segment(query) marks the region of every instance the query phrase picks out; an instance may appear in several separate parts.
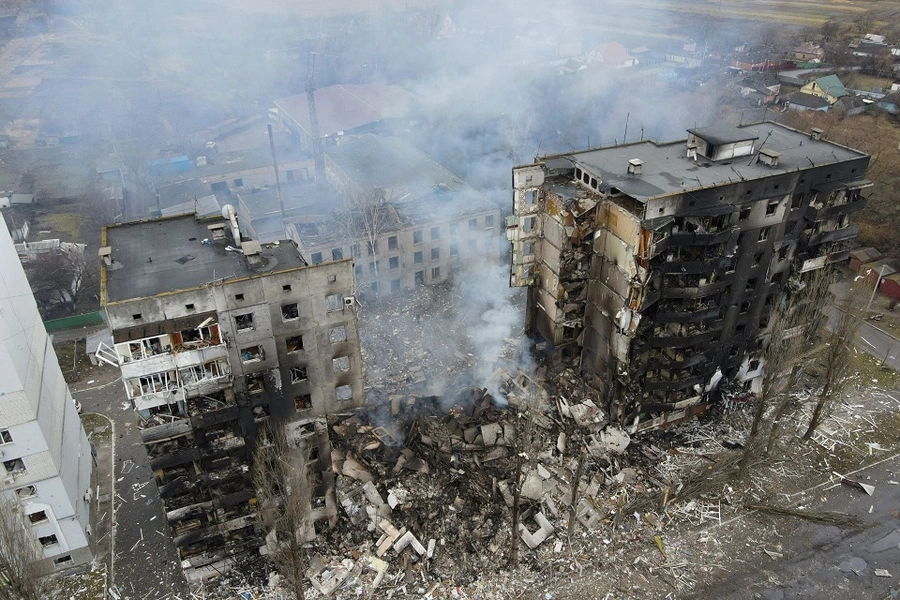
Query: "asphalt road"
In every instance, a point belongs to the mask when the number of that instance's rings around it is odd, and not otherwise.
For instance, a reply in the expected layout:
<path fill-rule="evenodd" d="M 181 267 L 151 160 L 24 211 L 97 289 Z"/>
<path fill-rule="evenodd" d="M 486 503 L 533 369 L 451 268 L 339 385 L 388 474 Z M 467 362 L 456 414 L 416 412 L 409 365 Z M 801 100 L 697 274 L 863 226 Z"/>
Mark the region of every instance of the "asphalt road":
<path fill-rule="evenodd" d="M 82 391 L 73 391 L 73 396 L 82 403 L 83 411 L 104 414 L 115 423 L 115 488 L 116 492 L 114 532 L 115 548 L 113 582 L 121 598 L 148 600 L 182 593 L 186 588 L 176 550 L 173 544 L 157 488 L 145 449 L 141 442 L 136 416 L 128 401 L 121 383 L 115 376 L 114 367 L 103 367 L 96 386 Z"/>
<path fill-rule="evenodd" d="M 900 454 L 894 454 L 849 476 L 876 488 L 872 496 L 839 483 L 837 479 L 797 495 L 778 498 L 778 505 L 799 506 L 808 511 L 831 511 L 848 514 L 862 522 L 859 527 L 842 527 L 786 517 L 753 514 L 743 517 L 756 523 L 761 538 L 770 537 L 762 545 L 777 552 L 759 562 L 760 541 L 749 545 L 747 553 L 754 567 L 732 570 L 713 584 L 684 597 L 693 599 L 752 600 L 830 599 L 853 600 L 889 600 L 900 590 L 900 473 Z"/>

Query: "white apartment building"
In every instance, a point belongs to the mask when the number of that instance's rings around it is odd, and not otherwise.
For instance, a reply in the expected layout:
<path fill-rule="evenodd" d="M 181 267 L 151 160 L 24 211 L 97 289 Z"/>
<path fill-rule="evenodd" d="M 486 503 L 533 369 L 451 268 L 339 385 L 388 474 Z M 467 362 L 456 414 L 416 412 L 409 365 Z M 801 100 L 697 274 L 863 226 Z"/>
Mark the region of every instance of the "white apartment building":
<path fill-rule="evenodd" d="M 91 449 L 50 340 L 39 315 L 37 306 L 7 228 L 0 228 L 0 379 L 0 460 L 4 464 L 0 474 L 0 494 L 15 503 L 22 518 L 22 524 L 37 541 L 44 554 L 39 567 L 44 572 L 58 571 L 90 561 L 92 557 L 89 541 L 89 497 L 91 469 Z"/>

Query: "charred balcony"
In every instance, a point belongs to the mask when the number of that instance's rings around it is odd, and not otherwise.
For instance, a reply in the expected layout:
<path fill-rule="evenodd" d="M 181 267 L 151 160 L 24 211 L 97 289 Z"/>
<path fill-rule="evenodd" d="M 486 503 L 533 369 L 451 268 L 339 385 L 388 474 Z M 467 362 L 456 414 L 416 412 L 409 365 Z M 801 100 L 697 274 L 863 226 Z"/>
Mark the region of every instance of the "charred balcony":
<path fill-rule="evenodd" d="M 665 274 L 684 274 L 688 275 L 703 274 L 710 274 L 715 271 L 724 270 L 731 262 L 729 258 L 717 253 L 706 258 L 688 259 L 682 259 L 673 254 L 663 257 L 663 260 L 655 262 L 653 266 Z"/>
<path fill-rule="evenodd" d="M 818 205 L 810 204 L 807 209 L 805 215 L 806 219 L 810 221 L 819 221 L 838 217 L 851 214 L 862 210 L 868 203 L 868 199 L 860 197 L 858 200 L 841 204 L 825 205 Z"/>
<path fill-rule="evenodd" d="M 667 275 L 663 281 L 662 292 L 662 298 L 667 299 L 695 299 L 704 298 L 717 293 L 729 285 L 729 279 L 717 279 L 713 281 L 706 277 L 693 275 Z"/>
<path fill-rule="evenodd" d="M 647 391 L 679 391 L 693 388 L 695 386 L 702 385 L 705 378 L 699 375 L 694 375 L 683 377 L 674 374 L 672 379 L 652 379 L 648 378 L 644 380 L 642 388 Z"/>
<path fill-rule="evenodd" d="M 657 348 L 681 348 L 706 344 L 717 340 L 724 321 L 719 320 L 714 322 L 708 326 L 704 327 L 689 323 L 672 323 L 654 332 L 649 340 L 649 346 Z"/>
<path fill-rule="evenodd" d="M 199 461 L 200 457 L 200 450 L 196 448 L 184 448 L 151 459 L 150 464 L 152 471 L 164 470 L 194 462 Z"/>
<path fill-rule="evenodd" d="M 669 299 L 658 305 L 656 313 L 651 319 L 657 324 L 672 323 L 699 323 L 720 317 L 721 309 L 718 303 L 708 300 L 691 299 L 685 300 Z"/>
<path fill-rule="evenodd" d="M 706 364 L 709 360 L 705 351 L 688 348 L 665 348 L 651 353 L 647 363 L 647 368 L 648 372 L 663 370 L 677 371 L 694 367 Z"/>
<path fill-rule="evenodd" d="M 202 395 L 188 399 L 187 404 L 192 424 L 196 429 L 207 429 L 237 419 L 239 415 L 239 409 L 236 403 L 227 401 L 225 393 L 219 393 L 214 395 Z"/>
<path fill-rule="evenodd" d="M 852 239 L 857 236 L 859 228 L 858 224 L 850 224 L 850 225 L 831 230 L 815 232 L 809 234 L 807 245 L 814 246 L 822 244 L 842 241 Z"/>

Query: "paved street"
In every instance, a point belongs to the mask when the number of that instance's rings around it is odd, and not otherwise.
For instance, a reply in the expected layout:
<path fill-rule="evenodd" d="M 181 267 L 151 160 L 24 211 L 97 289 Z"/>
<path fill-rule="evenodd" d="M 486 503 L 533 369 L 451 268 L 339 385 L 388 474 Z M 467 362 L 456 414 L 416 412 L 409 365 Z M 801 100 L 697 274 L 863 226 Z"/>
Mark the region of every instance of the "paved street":
<path fill-rule="evenodd" d="M 83 413 L 99 413 L 107 416 L 114 422 L 115 430 L 115 528 L 115 554 L 112 568 L 113 582 L 122 598 L 143 599 L 160 598 L 172 593 L 182 593 L 185 588 L 175 548 L 171 541 L 169 531 L 145 450 L 141 441 L 136 417 L 126 397 L 116 368 L 105 366 L 95 370 L 92 384 L 83 381 L 72 386 L 73 396 L 82 403 Z M 102 473 L 101 478 L 108 481 L 109 473 Z"/>

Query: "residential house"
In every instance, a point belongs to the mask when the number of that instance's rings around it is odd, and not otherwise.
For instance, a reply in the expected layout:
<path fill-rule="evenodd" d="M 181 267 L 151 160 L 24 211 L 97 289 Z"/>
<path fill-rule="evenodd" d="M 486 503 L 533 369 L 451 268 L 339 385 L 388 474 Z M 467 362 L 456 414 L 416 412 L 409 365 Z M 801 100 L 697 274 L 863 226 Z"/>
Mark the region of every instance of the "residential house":
<path fill-rule="evenodd" d="M 789 97 L 787 107 L 792 110 L 803 111 L 812 111 L 827 112 L 830 106 L 827 100 L 819 96 L 814 95 L 802 92 L 794 92 Z"/>
<path fill-rule="evenodd" d="M 617 42 L 605 42 L 596 46 L 589 51 L 587 56 L 589 64 L 617 68 L 633 67 L 637 64 L 637 60 L 631 56 L 623 45 Z"/>
<path fill-rule="evenodd" d="M 800 92 L 820 97 L 825 99 L 831 106 L 839 99 L 850 94 L 849 93 L 836 75 L 832 74 L 827 76 L 817 78 L 801 87 Z"/>
<path fill-rule="evenodd" d="M 532 164 L 513 167 L 513 215 L 507 219 L 507 238 L 512 244 L 511 285 L 528 287 L 525 328 L 554 361 L 577 365 L 586 384 L 594 388 L 611 421 L 641 429 L 688 417 L 720 397 L 723 389 L 735 386 L 758 392 L 772 315 L 790 280 L 847 258 L 858 228 L 848 218 L 867 204 L 861 191 L 873 185 L 864 179 L 870 156 L 821 139 L 820 132 L 804 133 L 769 121 L 740 127 L 718 126 L 689 130 L 686 141 L 661 143 L 646 141 L 540 157 Z"/>
<path fill-rule="evenodd" d="M 795 48 L 792 55 L 795 60 L 804 62 L 816 60 L 820 61 L 825 59 L 825 50 L 817 44 L 812 42 L 804 42 L 804 43 Z"/>
<path fill-rule="evenodd" d="M 89 565 L 92 559 L 90 509 L 94 496 L 91 480 L 92 450 L 39 313 L 12 241 L 5 228 L 0 228 L 0 335 L 0 452 L 1 469 L 0 495 L 9 505 L 5 507 L 7 521 L 14 524 L 19 517 L 27 535 L 32 537 L 40 555 L 37 569 L 44 574 Z M 9 586 L 9 580 L 4 578 L 4 588 Z M 3 551 L 18 551 L 15 547 Z"/>
<path fill-rule="evenodd" d="M 191 582 L 211 577 L 232 567 L 237 557 L 258 551 L 261 536 L 254 510 L 256 496 L 250 470 L 252 451 L 261 430 L 270 422 L 285 423 L 291 435 L 308 440 L 312 482 L 311 522 L 334 525 L 337 511 L 325 415 L 364 404 L 353 273 L 350 259 L 308 266 L 290 240 L 268 245 L 246 238 L 233 209 L 228 205 L 220 216 L 208 220 L 186 215 L 105 226 L 101 243 L 101 305 L 113 336 L 113 346 L 101 345 L 96 357 L 120 368 L 125 395 L 136 414 L 185 574 Z"/>
<path fill-rule="evenodd" d="M 884 256 L 882 252 L 875 248 L 871 247 L 857 248 L 849 253 L 849 268 L 855 272 L 859 272 L 860 268 L 865 264 L 876 260 Z"/>

